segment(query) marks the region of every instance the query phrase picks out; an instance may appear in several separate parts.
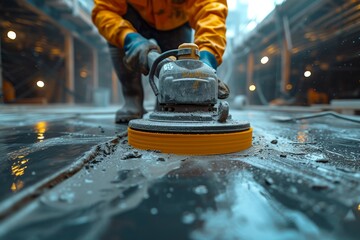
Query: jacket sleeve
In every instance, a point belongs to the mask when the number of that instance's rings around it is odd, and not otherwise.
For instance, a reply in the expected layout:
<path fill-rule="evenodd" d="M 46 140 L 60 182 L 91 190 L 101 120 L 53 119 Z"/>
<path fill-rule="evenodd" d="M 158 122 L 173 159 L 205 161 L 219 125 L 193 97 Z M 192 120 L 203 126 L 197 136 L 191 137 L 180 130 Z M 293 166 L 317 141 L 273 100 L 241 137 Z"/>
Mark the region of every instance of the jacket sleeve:
<path fill-rule="evenodd" d="M 208 51 L 214 55 L 217 61 L 218 65 L 220 65 L 222 61 L 222 57 L 225 50 L 226 44 L 226 19 L 228 11 L 227 4 L 226 0 L 189 0 L 188 11 L 188 16 L 190 25 L 195 31 L 195 38 L 194 42 L 199 46 L 200 51 L 204 50 Z"/>
<path fill-rule="evenodd" d="M 95 25 L 98 29 L 100 33 L 107 41 L 116 46 L 122 48 L 124 44 L 124 40 L 127 34 L 132 32 L 136 32 L 135 28 L 133 27 L 131 23 L 121 17 L 127 12 L 127 5 L 126 0 L 108 1 L 110 0 L 94 0 L 94 7 L 92 11 L 92 20 Z"/>

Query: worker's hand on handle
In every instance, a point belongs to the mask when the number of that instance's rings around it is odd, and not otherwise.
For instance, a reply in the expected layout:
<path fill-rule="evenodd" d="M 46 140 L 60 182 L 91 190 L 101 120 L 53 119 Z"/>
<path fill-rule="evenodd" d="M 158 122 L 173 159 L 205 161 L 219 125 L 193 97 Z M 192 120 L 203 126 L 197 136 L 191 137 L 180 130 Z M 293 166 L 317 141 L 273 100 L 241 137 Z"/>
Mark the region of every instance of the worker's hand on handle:
<path fill-rule="evenodd" d="M 229 87 L 224 82 L 218 78 L 218 99 L 225 99 L 229 97 L 230 91 Z"/>
<path fill-rule="evenodd" d="M 216 70 L 217 68 L 217 62 L 215 56 L 211 53 L 207 51 L 200 51 L 200 60 L 204 63 L 213 68 Z M 218 99 L 225 99 L 229 97 L 230 91 L 229 87 L 221 80 L 218 77 Z"/>
<path fill-rule="evenodd" d="M 160 55 L 160 53 L 156 50 L 151 50 L 148 54 L 148 65 L 149 69 L 150 69 L 154 62 Z"/>
<path fill-rule="evenodd" d="M 125 53 L 124 62 L 127 68 L 134 71 L 139 71 L 143 74 L 147 76 L 149 72 L 148 59 L 148 52 L 153 51 L 161 52 L 160 47 L 154 42 L 147 39 L 143 37 L 137 33 L 130 33 L 125 37 L 124 49 Z"/>

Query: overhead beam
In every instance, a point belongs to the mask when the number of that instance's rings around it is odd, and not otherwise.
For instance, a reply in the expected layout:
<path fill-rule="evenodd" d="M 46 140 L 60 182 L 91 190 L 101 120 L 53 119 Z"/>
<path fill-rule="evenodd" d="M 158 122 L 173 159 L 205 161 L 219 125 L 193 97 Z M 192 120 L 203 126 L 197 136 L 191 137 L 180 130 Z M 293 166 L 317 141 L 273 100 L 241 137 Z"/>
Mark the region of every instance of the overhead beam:
<path fill-rule="evenodd" d="M 89 24 L 91 23 L 88 19 L 86 25 L 84 21 L 73 22 L 69 19 L 61 17 L 63 13 L 47 4 L 44 4 L 48 1 L 38 0 L 16 0 L 21 4 L 27 7 L 36 13 L 43 16 L 47 16 L 49 21 L 56 26 L 60 28 L 65 29 L 73 34 L 73 36 L 81 40 L 90 47 L 94 47 L 102 51 L 107 48 L 104 48 L 105 40 L 98 34 L 86 34 L 88 31 L 93 32 L 93 26 Z M 84 17 L 84 12 L 81 12 L 80 17 Z M 77 25 L 80 22 L 83 24 L 81 26 Z"/>

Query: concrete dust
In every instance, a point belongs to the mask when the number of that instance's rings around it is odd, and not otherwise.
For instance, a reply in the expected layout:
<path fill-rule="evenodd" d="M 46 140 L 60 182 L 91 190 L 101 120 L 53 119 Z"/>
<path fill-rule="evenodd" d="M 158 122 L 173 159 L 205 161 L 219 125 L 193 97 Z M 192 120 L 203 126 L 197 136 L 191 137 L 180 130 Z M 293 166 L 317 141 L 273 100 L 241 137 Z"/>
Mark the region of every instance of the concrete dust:
<path fill-rule="evenodd" d="M 222 206 L 227 205 L 228 207 L 219 208 L 217 211 L 209 210 L 201 214 L 200 218 L 204 221 L 203 229 L 194 231 L 191 235 L 193 239 L 227 239 L 229 240 L 242 239 L 316 239 L 324 237 L 327 239 L 334 239 L 330 235 L 323 232 L 319 229 L 313 221 L 300 212 L 293 211 L 278 203 L 265 188 L 257 183 L 253 178 L 251 173 L 246 171 L 236 175 L 223 194 L 223 199 L 231 200 L 231 204 L 222 204 Z"/>

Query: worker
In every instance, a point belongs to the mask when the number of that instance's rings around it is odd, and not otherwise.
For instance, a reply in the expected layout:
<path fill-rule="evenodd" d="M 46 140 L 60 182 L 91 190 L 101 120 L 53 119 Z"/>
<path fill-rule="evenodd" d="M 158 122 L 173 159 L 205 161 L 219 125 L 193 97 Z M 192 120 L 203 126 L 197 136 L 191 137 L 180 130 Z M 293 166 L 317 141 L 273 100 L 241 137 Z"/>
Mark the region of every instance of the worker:
<path fill-rule="evenodd" d="M 144 95 L 141 79 L 141 74 L 147 75 L 149 71 L 147 56 L 149 51 L 154 50 L 160 53 L 173 49 L 177 49 L 180 44 L 192 41 L 192 29 L 195 29 L 194 43 L 199 46 L 200 60 L 207 64 L 216 70 L 221 63 L 226 44 L 225 34 L 226 30 L 225 22 L 227 15 L 227 5 L 226 0 L 96 0 L 92 13 L 92 20 L 102 36 L 108 41 L 109 49 L 115 71 L 121 83 L 125 102 L 122 108 L 117 111 L 115 122 L 120 123 L 128 122 L 132 119 L 141 118 L 146 111 L 143 106 Z M 222 81 L 218 80 L 219 89 L 218 99 L 226 99 L 229 94 L 229 89 Z"/>

